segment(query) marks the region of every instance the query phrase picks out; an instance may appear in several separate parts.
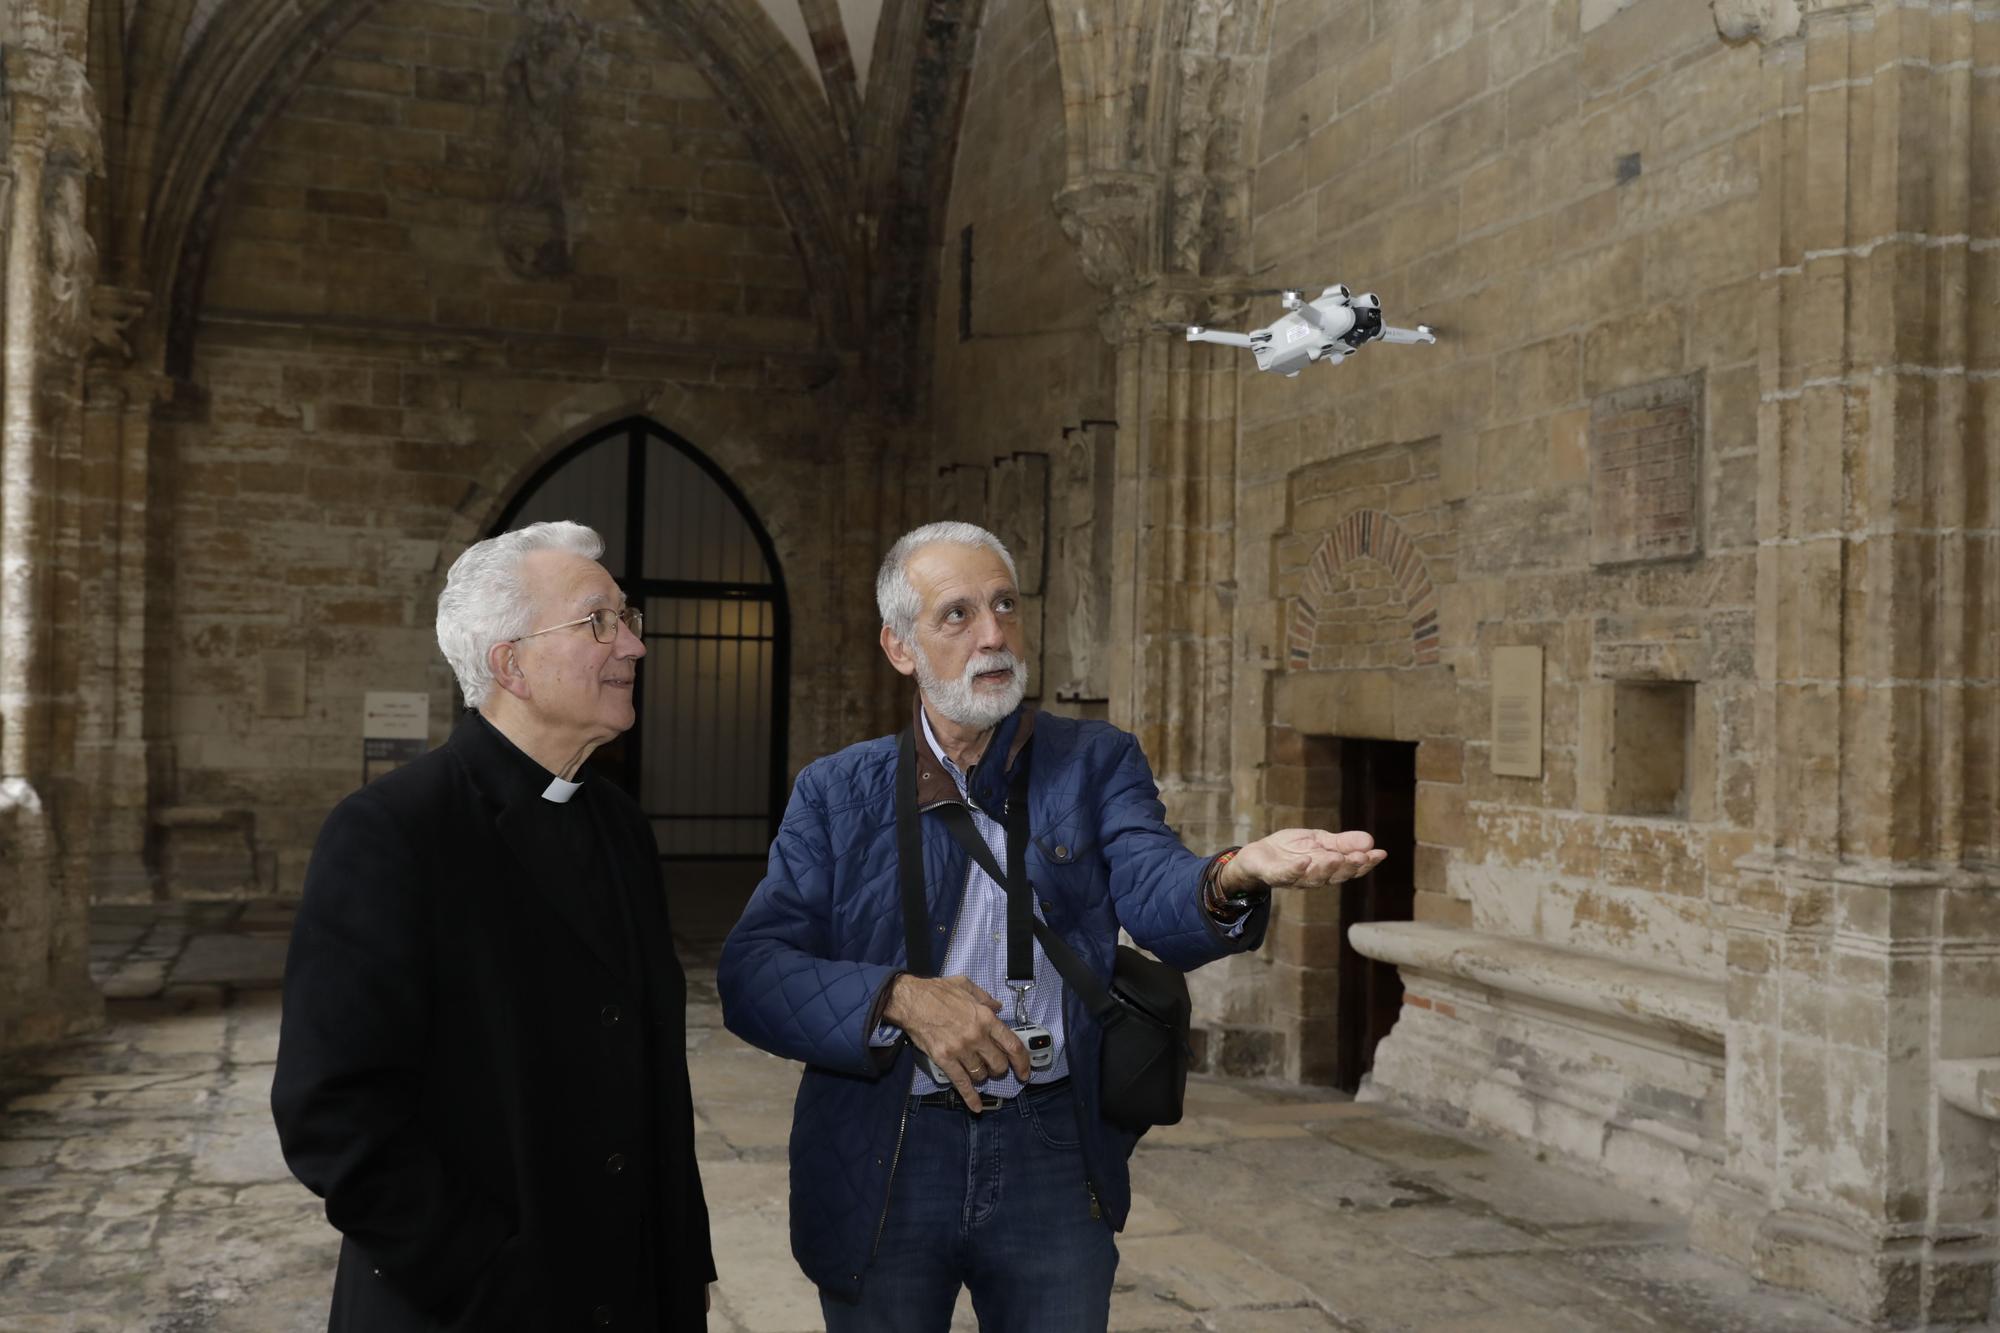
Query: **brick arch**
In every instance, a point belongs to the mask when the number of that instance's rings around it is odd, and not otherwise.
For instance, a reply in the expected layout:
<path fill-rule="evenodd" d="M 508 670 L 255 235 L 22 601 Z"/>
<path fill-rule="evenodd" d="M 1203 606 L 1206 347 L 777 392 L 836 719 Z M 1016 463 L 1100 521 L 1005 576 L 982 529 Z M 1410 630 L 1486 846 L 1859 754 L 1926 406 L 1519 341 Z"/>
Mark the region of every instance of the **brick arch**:
<path fill-rule="evenodd" d="M 1288 663 L 1292 670 L 1310 665 L 1322 605 L 1333 589 L 1334 580 L 1349 562 L 1365 557 L 1388 569 L 1410 619 L 1416 666 L 1435 665 L 1439 657 L 1437 598 L 1424 556 L 1402 526 L 1390 515 L 1380 510 L 1362 510 L 1349 514 L 1326 536 L 1309 561 L 1304 584 L 1295 598 L 1290 627 Z"/>

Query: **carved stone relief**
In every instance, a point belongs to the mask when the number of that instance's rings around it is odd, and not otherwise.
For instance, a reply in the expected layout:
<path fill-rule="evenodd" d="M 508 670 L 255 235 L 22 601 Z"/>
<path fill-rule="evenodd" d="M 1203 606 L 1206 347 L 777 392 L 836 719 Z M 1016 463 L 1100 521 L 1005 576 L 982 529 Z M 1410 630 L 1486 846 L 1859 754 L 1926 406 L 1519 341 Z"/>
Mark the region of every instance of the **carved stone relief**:
<path fill-rule="evenodd" d="M 1014 556 L 1019 591 L 1025 596 L 1039 597 L 1044 591 L 1044 556 L 1047 540 L 1049 509 L 1049 455 L 1038 452 L 1023 452 L 996 460 L 992 472 L 988 525 Z"/>
<path fill-rule="evenodd" d="M 132 361 L 133 350 L 126 336 L 131 326 L 150 304 L 150 293 L 99 284 L 91 296 L 91 339 L 93 356 L 122 365 Z"/>
<path fill-rule="evenodd" d="M 1064 233 L 1077 247 L 1085 275 L 1096 287 L 1108 292 L 1120 292 L 1150 270 L 1149 251 L 1158 199 L 1157 184 L 1152 175 L 1140 173 L 1103 173 L 1065 187 L 1054 200 L 1058 219 Z"/>
<path fill-rule="evenodd" d="M 1102 702 L 1109 697 L 1109 666 L 1106 641 L 1110 625 L 1115 424 L 1095 422 L 1065 430 L 1063 448 L 1055 460 L 1049 519 L 1051 551 L 1043 658 L 1051 693 L 1058 702 Z"/>
<path fill-rule="evenodd" d="M 511 271 L 527 279 L 565 276 L 572 268 L 567 177 L 568 124 L 589 35 L 584 23 L 558 0 L 523 0 L 523 11 L 532 22 L 513 48 L 504 69 L 503 133 L 508 146 L 505 185 L 496 220 L 502 254 Z"/>
<path fill-rule="evenodd" d="M 1049 511 L 1050 459 L 1046 453 L 1024 452 L 996 459 L 992 471 L 987 525 L 1014 556 L 1021 619 L 1026 631 L 1026 648 L 1030 672 L 1027 696 L 1038 700 L 1046 695 L 1048 676 L 1048 623 L 1045 574 Z"/>
<path fill-rule="evenodd" d="M 1727 40 L 1740 41 L 1752 38 L 1768 43 L 1793 36 L 1798 32 L 1802 15 L 1799 0 L 1711 0 L 1714 20 L 1719 33 Z"/>
<path fill-rule="evenodd" d="M 43 185 L 43 212 L 47 252 L 48 328 L 51 345 L 59 354 L 70 358 L 79 357 L 90 343 L 92 331 L 92 294 L 97 268 L 97 249 L 88 229 L 86 213 L 86 166 L 68 154 L 50 154 Z"/>
<path fill-rule="evenodd" d="M 977 464 L 958 464 L 941 467 L 934 487 L 932 513 L 924 520 L 958 520 L 985 524 L 988 512 L 988 468 Z"/>
<path fill-rule="evenodd" d="M 1167 196 L 1166 270 L 1193 275 L 1229 271 L 1240 263 L 1246 237 L 1248 172 L 1245 167 L 1248 102 L 1256 83 L 1250 72 L 1246 48 L 1256 50 L 1269 0 L 1193 0 L 1187 10 L 1187 27 L 1176 47 L 1178 91 Z"/>

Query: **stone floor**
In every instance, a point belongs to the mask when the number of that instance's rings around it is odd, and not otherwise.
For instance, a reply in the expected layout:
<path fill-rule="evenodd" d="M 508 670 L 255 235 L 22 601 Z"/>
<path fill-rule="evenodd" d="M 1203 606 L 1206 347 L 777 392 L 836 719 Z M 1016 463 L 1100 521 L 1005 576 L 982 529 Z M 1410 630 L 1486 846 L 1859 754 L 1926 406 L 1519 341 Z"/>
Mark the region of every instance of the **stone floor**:
<path fill-rule="evenodd" d="M 1113 1329 L 1297 1333 L 1309 1330 L 1597 1333 L 1677 1330 L 1829 1333 L 1854 1327 L 1807 1303 L 1782 1297 L 1685 1248 L 1683 1227 L 1664 1209 L 1505 1148 L 1479 1143 L 1329 1092 L 1201 1079 L 1191 1088 L 1189 1118 L 1144 1140 L 1133 1167 L 1139 1202 L 1125 1235 L 1112 1317 Z M 21 1061 L 0 1080 L 0 1332 L 14 1333 L 280 1333 L 323 1328 L 335 1243 L 316 1202 L 286 1174 L 265 1107 L 277 1037 L 278 979 L 289 915 L 281 905 L 104 910 L 97 921 L 97 972 L 112 1004 L 101 1035 Z M 784 1147 L 796 1067 L 745 1047 L 720 1028 L 707 942 L 694 942 L 689 1035 L 702 1160 L 721 1272 L 713 1330 L 769 1333 L 820 1328 L 816 1301 L 786 1252 Z M 974 1327 L 963 1304 L 956 1328 Z"/>

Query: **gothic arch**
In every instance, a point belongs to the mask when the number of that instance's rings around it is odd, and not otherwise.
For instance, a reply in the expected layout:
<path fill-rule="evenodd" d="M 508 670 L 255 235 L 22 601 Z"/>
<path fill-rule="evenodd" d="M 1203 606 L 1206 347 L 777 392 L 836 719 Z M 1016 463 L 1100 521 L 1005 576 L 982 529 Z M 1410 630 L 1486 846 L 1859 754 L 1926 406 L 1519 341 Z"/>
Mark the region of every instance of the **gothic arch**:
<path fill-rule="evenodd" d="M 1417 666 L 1435 665 L 1439 659 L 1437 596 L 1423 554 L 1394 517 L 1381 510 L 1362 510 L 1349 514 L 1326 536 L 1311 558 L 1302 588 L 1295 598 L 1288 641 L 1288 668 L 1295 670 L 1309 667 L 1322 609 L 1333 590 L 1334 581 L 1351 561 L 1368 557 L 1388 571 L 1411 624 L 1411 637 Z"/>
<path fill-rule="evenodd" d="M 760 493 L 751 463 L 753 444 L 712 411 L 700 395 L 672 386 L 652 394 L 634 395 L 620 386 L 591 386 L 580 391 L 523 426 L 516 439 L 491 450 L 473 486 L 444 531 L 431 594 L 441 589 L 445 570 L 464 548 L 482 537 L 514 501 L 524 486 L 555 458 L 609 424 L 632 417 L 644 417 L 663 424 L 682 437 L 699 442 L 703 451 L 744 493 L 745 500 L 767 527 L 773 526 L 773 515 L 783 510 L 776 497 Z M 780 564 L 794 565 L 802 553 L 787 548 L 787 535 L 780 526 L 771 532 Z"/>

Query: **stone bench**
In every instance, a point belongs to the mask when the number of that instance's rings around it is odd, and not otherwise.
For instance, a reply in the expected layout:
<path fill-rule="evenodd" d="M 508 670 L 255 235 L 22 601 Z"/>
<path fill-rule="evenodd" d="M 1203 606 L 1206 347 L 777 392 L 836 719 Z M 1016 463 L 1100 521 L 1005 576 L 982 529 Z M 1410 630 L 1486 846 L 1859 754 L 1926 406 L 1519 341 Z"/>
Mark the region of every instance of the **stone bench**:
<path fill-rule="evenodd" d="M 1360 954 L 1407 969 L 1460 979 L 1499 992 L 1524 996 L 1571 1009 L 1600 1014 L 1661 1029 L 1720 1048 L 1725 1039 L 1727 1011 L 1722 982 L 1538 941 L 1428 923 L 1357 923 L 1348 934 Z"/>

